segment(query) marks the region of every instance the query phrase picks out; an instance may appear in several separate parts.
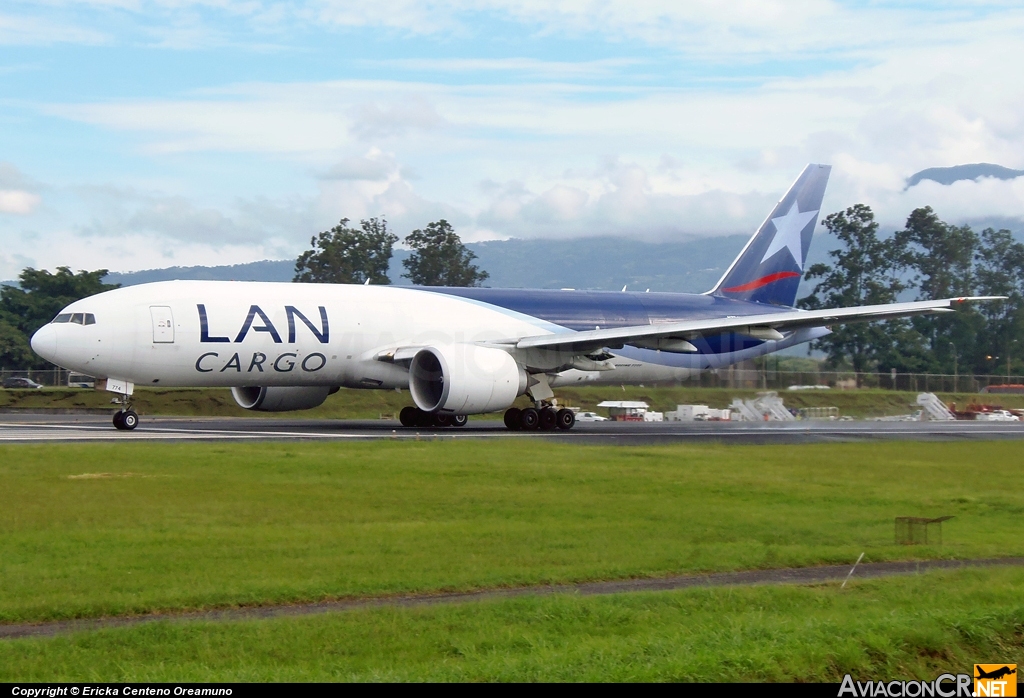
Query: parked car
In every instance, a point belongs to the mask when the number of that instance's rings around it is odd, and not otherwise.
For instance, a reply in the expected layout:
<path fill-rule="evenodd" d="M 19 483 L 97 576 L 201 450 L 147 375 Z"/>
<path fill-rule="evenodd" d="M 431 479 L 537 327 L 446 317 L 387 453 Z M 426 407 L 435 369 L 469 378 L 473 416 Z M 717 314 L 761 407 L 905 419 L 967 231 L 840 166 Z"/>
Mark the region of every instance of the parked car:
<path fill-rule="evenodd" d="M 1006 410 L 999 409 L 988 412 L 983 412 L 979 413 L 975 416 L 976 421 L 1020 421 L 1019 417 Z"/>
<path fill-rule="evenodd" d="M 25 377 L 9 377 L 3 380 L 3 388 L 16 389 L 42 389 L 42 385 Z"/>
<path fill-rule="evenodd" d="M 576 421 L 581 422 L 593 422 L 608 421 L 608 418 L 604 417 L 592 412 L 580 412 L 576 414 Z"/>

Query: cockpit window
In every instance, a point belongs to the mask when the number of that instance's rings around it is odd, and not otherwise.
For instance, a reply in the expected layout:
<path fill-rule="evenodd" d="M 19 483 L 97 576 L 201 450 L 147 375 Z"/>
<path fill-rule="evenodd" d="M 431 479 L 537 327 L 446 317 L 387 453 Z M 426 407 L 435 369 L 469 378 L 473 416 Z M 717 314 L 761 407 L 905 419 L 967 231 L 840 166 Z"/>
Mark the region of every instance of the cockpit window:
<path fill-rule="evenodd" d="M 61 313 L 52 320 L 52 323 L 70 323 L 84 325 L 91 325 L 96 324 L 95 314 L 90 313 Z"/>

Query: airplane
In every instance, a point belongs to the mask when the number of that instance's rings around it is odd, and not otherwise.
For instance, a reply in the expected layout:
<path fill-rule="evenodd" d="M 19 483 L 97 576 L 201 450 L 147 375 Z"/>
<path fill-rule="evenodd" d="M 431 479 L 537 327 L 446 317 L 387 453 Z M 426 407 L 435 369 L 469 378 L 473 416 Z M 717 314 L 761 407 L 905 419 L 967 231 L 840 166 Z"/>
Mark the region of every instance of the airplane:
<path fill-rule="evenodd" d="M 824 337 L 836 323 L 880 320 L 951 311 L 958 304 L 985 298 L 958 298 L 810 311 L 793 307 L 831 168 L 812 163 L 806 167 L 711 290 L 701 294 L 392 286 L 214 281 L 167 281 L 110 290 L 72 303 L 31 337 L 33 351 L 57 365 L 97 377 L 96 387 L 116 394 L 121 404 L 112 421 L 117 429 L 133 430 L 140 420 L 131 403 L 135 387 L 229 387 L 236 402 L 247 410 L 284 411 L 314 408 L 342 387 L 387 390 L 408 388 L 414 405 L 403 409 L 399 419 L 405 427 L 459 427 L 472 415 L 504 410 L 504 424 L 511 430 L 567 430 L 576 423 L 573 411 L 558 407 L 553 388 L 590 383 L 619 384 L 677 380 Z M 511 406 L 525 393 L 534 405 L 523 410 Z"/>
<path fill-rule="evenodd" d="M 993 679 L 997 680 L 1016 673 L 1016 668 L 1011 669 L 1007 664 L 990 672 L 987 672 L 976 665 L 975 666 L 977 674 L 974 678 L 979 679 Z"/>

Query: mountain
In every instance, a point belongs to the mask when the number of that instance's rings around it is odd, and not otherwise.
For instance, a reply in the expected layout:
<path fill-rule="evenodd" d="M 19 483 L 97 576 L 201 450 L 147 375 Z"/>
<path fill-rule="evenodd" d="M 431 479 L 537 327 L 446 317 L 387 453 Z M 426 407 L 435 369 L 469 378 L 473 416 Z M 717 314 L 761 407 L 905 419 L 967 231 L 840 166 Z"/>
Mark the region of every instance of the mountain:
<path fill-rule="evenodd" d="M 294 274 L 294 260 L 275 261 L 265 260 L 256 262 L 226 266 L 211 266 L 173 267 L 122 273 L 111 272 L 104 279 L 104 283 L 115 283 L 127 286 L 166 280 L 224 280 L 247 281 L 291 281 Z"/>
<path fill-rule="evenodd" d="M 978 163 L 974 164 L 967 164 L 950 167 L 943 167 L 929 168 L 916 173 L 907 179 L 905 190 L 924 180 L 930 180 L 945 185 L 949 185 L 957 181 L 966 180 L 974 181 L 984 177 L 990 177 L 1005 180 L 1012 179 L 1024 175 L 1024 170 L 1014 170 L 998 165 L 986 163 Z"/>
<path fill-rule="evenodd" d="M 618 290 L 625 284 L 632 290 L 642 290 L 703 292 L 714 284 L 745 243 L 748 235 L 692 239 L 671 243 L 649 243 L 619 238 L 587 238 L 561 241 L 516 239 L 467 244 L 476 255 L 478 266 L 491 274 L 485 285 L 496 287 L 545 288 L 567 288 Z M 108 275 L 104 281 L 125 286 L 164 280 L 185 279 L 259 281 L 290 281 L 294 273 L 294 260 L 266 261 L 247 264 L 207 267 L 174 267 Z M 400 277 L 404 270 L 402 262 L 410 252 L 396 248 L 390 267 L 390 276 L 394 284 L 407 285 L 409 280 Z"/>

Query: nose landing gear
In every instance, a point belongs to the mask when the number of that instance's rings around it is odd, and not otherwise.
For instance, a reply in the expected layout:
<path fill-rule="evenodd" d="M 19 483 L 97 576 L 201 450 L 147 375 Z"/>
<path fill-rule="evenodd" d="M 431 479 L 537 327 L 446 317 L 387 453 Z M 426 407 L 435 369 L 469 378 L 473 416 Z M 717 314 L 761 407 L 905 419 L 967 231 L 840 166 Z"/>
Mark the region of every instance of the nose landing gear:
<path fill-rule="evenodd" d="M 138 414 L 132 409 L 130 396 L 122 394 L 120 398 L 121 407 L 119 411 L 114 413 L 112 421 L 116 429 L 128 431 L 133 430 L 138 426 L 139 420 Z"/>

